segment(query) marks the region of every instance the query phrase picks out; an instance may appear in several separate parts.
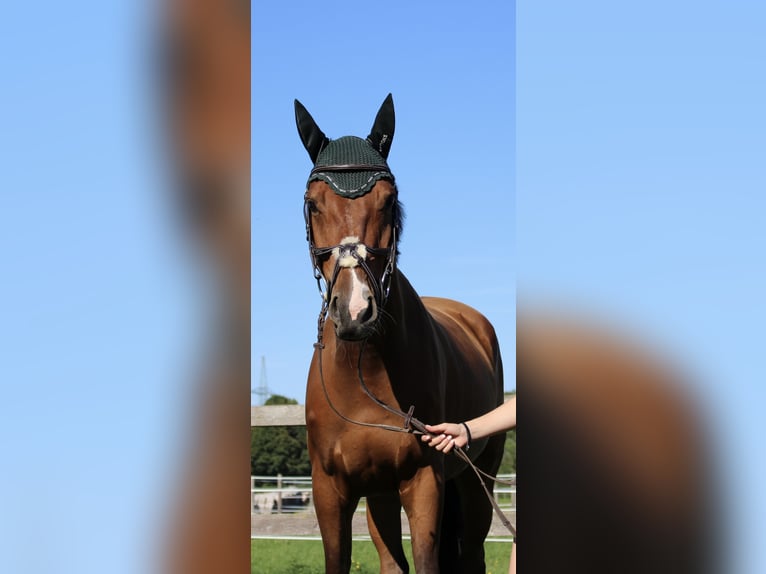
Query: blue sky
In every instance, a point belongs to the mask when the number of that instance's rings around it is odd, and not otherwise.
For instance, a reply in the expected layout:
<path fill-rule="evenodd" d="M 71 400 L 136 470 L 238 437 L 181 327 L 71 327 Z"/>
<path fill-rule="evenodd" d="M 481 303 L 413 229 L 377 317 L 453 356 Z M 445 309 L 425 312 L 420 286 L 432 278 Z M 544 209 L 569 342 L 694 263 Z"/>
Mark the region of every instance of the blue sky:
<path fill-rule="evenodd" d="M 479 5 L 451 2 L 369 4 L 257 3 L 253 8 L 253 233 L 253 385 L 258 385 L 260 357 L 265 355 L 270 390 L 301 400 L 319 303 L 306 252 L 300 201 L 310 164 L 295 131 L 292 101 L 299 98 L 329 136 L 365 135 L 385 94 L 394 94 L 398 124 L 390 158 L 407 214 L 400 266 L 419 292 L 462 299 L 484 312 L 499 330 L 509 389 L 514 387 L 515 299 L 517 291 L 613 317 L 654 341 L 694 373 L 693 392 L 703 405 L 720 450 L 738 572 L 766 572 L 762 533 L 766 528 L 766 473 L 762 445 L 764 295 L 766 102 L 764 17 L 766 10 L 759 1 L 618 3 L 595 1 L 576 2 L 492 2 Z M 146 3 L 81 1 L 60 5 L 10 4 L 0 22 L 0 166 L 0 253 L 3 267 L 0 285 L 0 445 L 5 469 L 0 478 L 0 556 L 34 556 L 29 571 L 101 571 L 105 558 L 120 572 L 138 572 L 151 532 L 172 464 L 192 360 L 203 341 L 205 286 L 167 198 L 147 61 L 153 12 Z"/>
<path fill-rule="evenodd" d="M 380 105 L 389 92 L 393 93 L 397 125 L 389 159 L 406 213 L 399 266 L 419 293 L 461 299 L 483 312 L 494 323 L 501 343 L 508 389 L 515 388 L 514 176 L 514 13 L 510 4 L 498 3 L 478 11 L 464 4 L 393 3 L 390 15 L 372 4 L 360 4 L 353 9 L 326 12 L 325 5 L 312 6 L 296 21 L 293 10 L 254 5 L 253 21 L 269 22 L 268 26 L 255 25 L 253 37 L 253 279 L 252 350 L 254 359 L 253 386 L 261 385 L 260 358 L 265 357 L 269 390 L 302 401 L 320 304 L 309 261 L 303 222 L 303 194 L 311 164 L 295 129 L 293 99 L 300 99 L 329 138 L 367 135 Z"/>

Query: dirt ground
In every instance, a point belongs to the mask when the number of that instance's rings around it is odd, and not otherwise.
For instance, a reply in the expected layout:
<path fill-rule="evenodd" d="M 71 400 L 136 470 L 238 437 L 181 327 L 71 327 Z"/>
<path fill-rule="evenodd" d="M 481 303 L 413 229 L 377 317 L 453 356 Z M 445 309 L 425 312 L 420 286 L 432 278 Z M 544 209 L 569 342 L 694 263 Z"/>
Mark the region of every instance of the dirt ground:
<path fill-rule="evenodd" d="M 287 514 L 251 514 L 251 536 L 320 536 L 319 526 L 313 507 L 298 512 Z M 354 517 L 352 525 L 353 536 L 367 536 L 368 532 L 365 513 L 357 512 Z M 509 532 L 498 518 L 494 516 L 489 536 L 509 536 Z M 402 513 L 402 529 L 404 534 L 409 534 L 409 526 L 405 517 Z M 512 523 L 515 523 L 515 511 L 507 514 Z"/>

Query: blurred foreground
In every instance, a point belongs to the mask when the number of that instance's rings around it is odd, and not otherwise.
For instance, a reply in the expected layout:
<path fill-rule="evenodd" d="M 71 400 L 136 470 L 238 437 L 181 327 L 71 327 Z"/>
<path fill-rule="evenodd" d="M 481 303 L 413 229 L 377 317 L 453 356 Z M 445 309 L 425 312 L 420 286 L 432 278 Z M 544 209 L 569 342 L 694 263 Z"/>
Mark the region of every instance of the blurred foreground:
<path fill-rule="evenodd" d="M 218 318 L 214 348 L 204 369 L 191 424 L 183 434 L 178 494 L 167 534 L 169 541 L 162 560 L 169 572 L 181 574 L 249 571 L 249 519 L 246 507 L 248 503 L 250 368 L 250 6 L 248 1 L 177 0 L 170 3 L 166 18 L 167 76 L 167 105 L 180 200 L 198 246 L 207 256 L 218 290 Z"/>
<path fill-rule="evenodd" d="M 721 493 L 715 480 L 712 447 L 698 409 L 683 378 L 656 349 L 652 350 L 624 329 L 580 315 L 521 308 L 517 325 L 517 388 L 521 399 L 518 461 L 520 504 L 521 571 L 542 572 L 699 573 L 720 571 Z"/>

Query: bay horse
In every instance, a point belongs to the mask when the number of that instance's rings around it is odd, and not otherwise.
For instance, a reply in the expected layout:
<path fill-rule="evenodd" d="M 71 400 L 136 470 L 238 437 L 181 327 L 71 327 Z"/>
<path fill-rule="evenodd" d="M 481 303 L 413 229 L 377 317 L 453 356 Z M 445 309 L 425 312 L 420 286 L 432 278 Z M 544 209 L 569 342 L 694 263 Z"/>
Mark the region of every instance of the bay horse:
<path fill-rule="evenodd" d="M 307 237 L 316 281 L 324 291 L 315 348 L 307 380 L 306 416 L 313 485 L 313 496 L 324 547 L 326 573 L 348 572 L 351 564 L 351 519 L 361 497 L 366 497 L 369 531 L 380 558 L 380 572 L 397 573 L 410 571 L 402 546 L 401 507 L 408 517 L 415 570 L 420 573 L 451 572 L 472 573 L 485 571 L 483 544 L 492 520 L 492 507 L 477 477 L 461 462 L 423 445 L 411 432 L 395 433 L 390 430 L 407 430 L 412 412 L 422 421 L 468 420 L 498 406 L 503 400 L 502 362 L 494 329 L 486 318 L 465 304 L 442 298 L 420 297 L 397 265 L 403 215 L 396 184 L 387 162 L 395 124 L 393 100 L 389 93 L 378 112 L 368 138 L 348 136 L 333 140 L 327 138 L 301 103 L 294 101 L 299 136 L 313 163 L 304 198 Z M 495 476 L 503 454 L 504 434 L 473 442 L 468 452 L 476 467 Z"/>

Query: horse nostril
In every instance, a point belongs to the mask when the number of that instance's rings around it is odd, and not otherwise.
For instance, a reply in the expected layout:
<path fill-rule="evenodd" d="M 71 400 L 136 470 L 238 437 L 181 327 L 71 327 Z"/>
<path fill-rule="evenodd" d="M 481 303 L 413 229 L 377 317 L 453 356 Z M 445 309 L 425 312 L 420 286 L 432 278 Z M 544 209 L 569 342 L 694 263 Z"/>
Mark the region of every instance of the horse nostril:
<path fill-rule="evenodd" d="M 367 298 L 368 304 L 366 308 L 362 314 L 359 318 L 359 323 L 364 323 L 368 321 L 372 318 L 373 312 L 373 299 L 370 297 Z"/>

